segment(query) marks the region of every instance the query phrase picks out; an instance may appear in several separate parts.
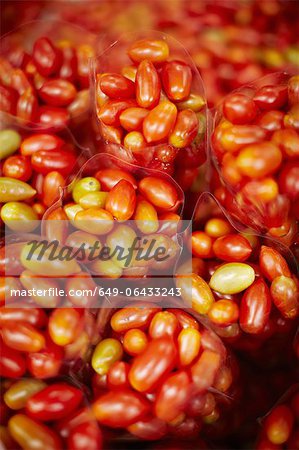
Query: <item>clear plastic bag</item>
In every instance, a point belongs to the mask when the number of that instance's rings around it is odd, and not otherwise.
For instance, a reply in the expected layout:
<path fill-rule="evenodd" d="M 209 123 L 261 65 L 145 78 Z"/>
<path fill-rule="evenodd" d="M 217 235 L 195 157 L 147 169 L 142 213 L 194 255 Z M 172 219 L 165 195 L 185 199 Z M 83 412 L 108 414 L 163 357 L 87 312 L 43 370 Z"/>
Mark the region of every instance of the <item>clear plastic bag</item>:
<path fill-rule="evenodd" d="M 150 31 L 141 33 L 128 33 L 123 35 L 99 56 L 92 60 L 91 79 L 96 147 L 96 151 L 109 153 L 135 164 L 164 171 L 174 176 L 185 192 L 189 190 L 197 177 L 199 168 L 206 160 L 207 115 L 205 95 L 201 78 L 191 58 L 184 47 L 173 38 L 160 32 Z M 111 79 L 107 79 L 105 91 L 112 95 L 107 95 L 101 90 L 102 77 L 109 76 L 109 73 L 121 79 L 121 82 L 128 85 L 129 95 L 122 100 L 121 94 L 112 92 L 109 86 Z M 133 52 L 139 52 L 138 45 L 142 47 L 152 44 L 162 48 L 157 50 L 162 52 L 157 61 L 150 53 L 132 57 Z M 122 110 L 132 107 L 139 109 L 127 112 L 119 119 L 119 112 L 109 117 L 111 105 L 116 104 L 119 95 L 118 105 L 123 102 Z M 165 125 L 163 130 L 150 131 L 149 128 L 153 129 L 151 122 L 155 122 L 155 110 L 159 116 L 159 123 Z M 137 90 L 137 104 L 135 100 L 134 84 L 136 72 L 139 66 L 137 81 L 136 86 L 144 86 Z M 133 117 L 134 123 L 138 111 L 138 124 L 129 123 Z M 149 93 L 144 93 L 141 89 L 149 87 Z M 131 48 L 131 59 L 128 55 L 128 48 Z M 150 110 L 150 116 L 146 119 L 147 110 Z M 174 83 L 182 83 L 179 87 Z M 143 135 L 141 132 L 143 122 Z"/>
<path fill-rule="evenodd" d="M 211 156 L 222 186 L 218 191 L 218 197 L 230 214 L 244 224 L 275 238 L 280 238 L 287 246 L 291 245 L 297 232 L 298 208 L 298 145 L 299 141 L 297 117 L 299 100 L 298 95 L 298 77 L 285 73 L 274 73 L 263 78 L 230 94 L 220 105 L 215 113 L 214 122 L 214 129 L 211 140 Z"/>
<path fill-rule="evenodd" d="M 68 129 L 64 129 L 61 133 L 55 134 L 44 131 L 32 130 L 31 126 L 23 126 L 15 122 L 14 118 L 4 114 L 1 118 L 0 133 L 1 150 L 0 159 L 0 197 L 2 225 L 11 221 L 21 219 L 25 224 L 18 226 L 18 230 L 26 231 L 25 221 L 41 219 L 46 210 L 59 199 L 59 189 L 69 183 L 82 165 L 90 156 L 89 150 L 80 146 Z"/>
<path fill-rule="evenodd" d="M 93 414 L 89 403 L 90 393 L 87 386 L 70 376 L 61 376 L 50 379 L 42 379 L 29 377 L 18 377 L 11 379 L 4 379 L 2 388 L 1 431 L 1 441 L 3 448 L 10 449 L 19 445 L 24 446 L 31 446 L 35 445 L 46 446 L 50 445 L 54 448 L 69 448 L 80 443 L 82 439 L 91 443 L 101 450 L 103 438 L 102 432 Z M 46 423 L 51 419 L 51 427 Z"/>
<path fill-rule="evenodd" d="M 12 123 L 28 126 L 35 130 L 49 132 L 55 132 L 63 130 L 69 126 L 74 132 L 78 126 L 88 127 L 90 106 L 89 99 L 89 59 L 95 55 L 95 35 L 70 23 L 48 19 L 47 21 L 35 21 L 22 25 L 1 38 L 1 58 L 0 62 L 1 76 L 1 109 Z"/>
<path fill-rule="evenodd" d="M 261 428 L 256 444 L 255 449 L 262 450 L 271 446 L 276 445 L 280 448 L 285 448 L 288 450 L 292 450 L 298 448 L 298 438 L 299 434 L 298 419 L 299 384 L 297 384 L 292 385 L 263 418 L 259 420 Z"/>
<path fill-rule="evenodd" d="M 205 193 L 199 199 L 195 208 L 192 223 L 192 241 L 187 237 L 190 253 L 192 247 L 192 276 L 184 275 L 185 261 L 181 258 L 176 269 L 176 285 L 182 289 L 182 299 L 188 302 L 192 298 L 192 307 L 215 332 L 233 346 L 259 358 L 259 352 L 265 342 L 270 341 L 269 352 L 273 349 L 277 353 L 276 340 L 280 340 L 281 348 L 294 336 L 299 312 L 297 266 L 296 261 L 290 249 L 277 240 L 264 235 L 260 236 L 239 222 L 233 221 L 220 204 L 211 194 Z M 188 261 L 190 255 L 184 254 Z"/>
<path fill-rule="evenodd" d="M 146 297 L 150 288 L 162 295 L 162 290 L 173 288 L 173 270 L 177 257 L 182 250 L 180 242 L 180 234 L 188 222 L 180 221 L 184 203 L 184 195 L 181 189 L 169 175 L 152 169 L 144 168 L 123 161 L 111 155 L 101 154 L 93 157 L 83 166 L 71 184 L 62 190 L 59 201 L 48 210 L 43 219 L 43 233 L 50 241 L 61 235 L 61 245 L 69 245 L 76 249 L 82 245 L 86 251 L 82 259 L 82 253 L 78 255 L 86 269 L 103 288 L 102 293 L 109 295 L 113 304 L 118 304 L 121 300 L 127 302 L 139 298 L 139 294 Z M 86 242 L 90 245 L 89 249 L 97 244 L 99 248 L 92 253 L 86 248 Z M 158 247 L 165 252 L 165 256 L 157 258 Z M 103 253 L 108 250 L 108 256 Z"/>

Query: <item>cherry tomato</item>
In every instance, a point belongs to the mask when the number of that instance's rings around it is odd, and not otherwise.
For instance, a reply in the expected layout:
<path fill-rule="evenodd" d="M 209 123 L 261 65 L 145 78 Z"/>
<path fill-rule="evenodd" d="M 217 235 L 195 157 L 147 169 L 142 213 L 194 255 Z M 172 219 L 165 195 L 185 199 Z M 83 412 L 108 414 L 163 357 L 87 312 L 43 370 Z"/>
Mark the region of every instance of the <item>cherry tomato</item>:
<path fill-rule="evenodd" d="M 22 414 L 15 414 L 9 421 L 8 428 L 9 426 L 9 431 L 14 440 L 25 450 L 31 450 L 33 447 L 37 450 L 58 450 L 62 448 L 62 444 L 57 434 L 48 427 Z"/>
<path fill-rule="evenodd" d="M 137 393 L 128 389 L 122 389 L 120 390 L 112 391 L 99 397 L 94 403 L 92 408 L 96 418 L 101 423 L 112 428 L 128 427 L 129 426 L 141 419 L 149 412 L 150 406 L 147 400 Z"/>
<path fill-rule="evenodd" d="M 135 358 L 132 364 L 129 374 L 129 379 L 130 383 L 134 389 L 140 392 L 148 392 L 158 385 L 160 381 L 165 375 L 171 371 L 175 364 L 177 353 L 176 347 L 172 339 L 168 337 L 155 339 L 150 342 L 144 352 Z"/>
<path fill-rule="evenodd" d="M 95 422 L 88 422 L 79 424 L 73 428 L 68 439 L 68 448 L 75 450 L 84 450 L 87 448 L 90 450 L 103 450 L 102 441 L 102 434 L 100 429 Z"/>
<path fill-rule="evenodd" d="M 165 380 L 157 394 L 154 407 L 156 416 L 160 419 L 170 423 L 173 421 L 184 411 L 191 396 L 192 389 L 190 377 L 184 370 L 171 375 Z"/>
<path fill-rule="evenodd" d="M 240 326 L 246 333 L 257 334 L 263 332 L 264 329 L 268 322 L 270 314 L 272 301 L 269 289 L 266 283 L 262 279 L 258 279 L 247 289 L 242 298 L 240 308 Z"/>
<path fill-rule="evenodd" d="M 131 219 L 134 213 L 136 204 L 136 194 L 134 188 L 130 182 L 126 180 L 121 180 L 112 188 L 108 194 L 106 201 L 105 207 L 107 211 L 111 213 L 116 219 L 122 221 Z"/>
<path fill-rule="evenodd" d="M 77 93 L 75 86 L 71 82 L 61 79 L 53 79 L 49 80 L 46 80 L 41 87 L 38 92 L 41 99 L 46 103 L 53 106 L 58 107 L 68 106 L 75 98 Z"/>
<path fill-rule="evenodd" d="M 74 153 L 68 151 L 60 150 L 57 151 L 53 150 L 49 151 L 45 150 L 39 150 L 32 155 L 31 160 L 32 166 L 36 172 L 46 175 L 53 171 L 57 171 L 62 175 L 67 175 L 71 173 L 76 163 L 77 159 Z"/>
<path fill-rule="evenodd" d="M 187 99 L 190 93 L 191 88 L 192 76 L 191 68 L 183 62 L 174 60 L 164 64 L 162 70 L 162 79 L 163 87 L 169 99 L 175 101 L 181 101 Z"/>
<path fill-rule="evenodd" d="M 249 97 L 245 95 L 240 93 L 236 93 L 229 96 L 225 99 L 223 106 L 223 110 L 224 114 L 228 120 L 234 124 L 240 125 L 249 123 L 253 121 L 256 116 L 257 112 L 257 108 L 254 101 Z"/>
<path fill-rule="evenodd" d="M 125 99 L 133 97 L 135 93 L 135 84 L 130 80 L 119 74 L 115 73 L 109 73 L 101 75 L 100 80 L 100 87 L 103 93 L 109 97 L 113 99 Z"/>
<path fill-rule="evenodd" d="M 58 72 L 61 66 L 62 62 L 62 56 L 61 51 L 52 44 L 50 40 L 46 37 L 41 37 L 35 41 L 32 54 L 34 62 L 40 74 L 46 77 L 54 74 Z"/>
<path fill-rule="evenodd" d="M 136 75 L 136 99 L 139 106 L 143 108 L 151 108 L 155 107 L 158 103 L 160 98 L 161 86 L 160 79 L 158 74 L 152 62 L 145 60 L 139 64 Z"/>
<path fill-rule="evenodd" d="M 7 158 L 3 165 L 3 176 L 20 180 L 25 182 L 29 180 L 32 174 L 32 170 L 29 157 L 24 156 L 20 155 L 15 155 Z"/>
<path fill-rule="evenodd" d="M 66 416 L 77 408 L 81 402 L 83 397 L 81 390 L 78 389 L 66 383 L 55 383 L 36 393 L 27 400 L 26 405 L 26 412 L 30 417 L 44 421 L 58 420 Z"/>
<path fill-rule="evenodd" d="M 149 113 L 145 118 L 143 122 L 143 134 L 145 138 L 148 143 L 156 142 L 160 142 L 166 139 L 169 135 L 175 123 L 177 115 L 177 109 L 175 105 L 171 102 L 163 101 L 159 105 L 152 109 Z"/>

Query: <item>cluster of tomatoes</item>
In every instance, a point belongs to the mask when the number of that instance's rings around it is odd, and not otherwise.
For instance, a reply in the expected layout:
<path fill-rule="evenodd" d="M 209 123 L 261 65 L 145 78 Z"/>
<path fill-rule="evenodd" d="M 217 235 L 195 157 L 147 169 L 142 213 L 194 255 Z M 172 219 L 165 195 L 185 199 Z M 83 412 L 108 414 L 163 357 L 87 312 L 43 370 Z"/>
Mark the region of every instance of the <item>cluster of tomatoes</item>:
<path fill-rule="evenodd" d="M 229 12 L 237 16 L 235 7 L 196 7 L 196 2 L 177 6 L 186 23 L 178 22 L 176 10 L 158 1 L 153 20 L 157 29 L 170 30 L 190 48 L 195 64 L 170 37 L 159 33 L 136 38 L 131 35 L 96 58 L 97 46 L 37 36 L 29 54 L 19 43 L 0 55 L 0 106 L 3 123 L 0 132 L 0 222 L 1 226 L 0 269 L 0 374 L 1 380 L 0 437 L 6 449 L 41 450 L 95 450 L 139 448 L 171 450 L 252 446 L 258 450 L 293 450 L 299 448 L 298 386 L 291 384 L 296 380 L 298 355 L 299 285 L 298 275 L 299 222 L 299 76 L 293 72 L 264 79 L 227 95 L 213 112 L 206 109 L 227 92 L 265 73 L 267 67 L 280 67 L 294 57 L 292 26 L 289 35 L 283 30 L 284 55 L 267 46 L 260 34 L 270 32 L 261 22 L 253 31 L 247 14 L 262 6 L 241 7 L 237 21 L 244 22 L 243 37 L 237 37 L 242 25 L 229 26 Z M 28 245 L 28 236 L 57 243 L 58 250 L 68 250 L 68 259 L 50 258 L 50 247 L 38 258 Z M 180 296 L 131 295 L 166 278 Z M 131 286 L 129 298 L 121 293 L 109 298 L 106 287 L 100 296 L 100 286 Z M 201 71 L 209 92 L 217 84 L 214 95 L 206 100 L 196 65 Z M 117 257 L 117 249 L 133 249 L 130 261 Z M 260 66 L 253 51 L 257 40 L 263 43 Z M 194 30 L 200 24 L 201 48 L 194 45 Z M 130 18 L 130 8 L 137 12 L 143 8 L 130 1 L 126 18 Z M 262 14 L 275 16 L 275 0 Z M 162 248 L 168 257 L 156 261 L 156 250 Z M 184 223 L 189 200 L 193 220 Z M 100 256 L 106 247 L 112 253 L 107 259 Z M 217 83 L 211 67 L 218 63 Z M 133 247 L 141 237 L 145 248 Z M 196 207 L 190 203 L 196 191 Z M 279 54 L 284 61 L 274 66 Z M 108 5 L 100 11 L 109 15 Z M 168 21 L 160 15 L 169 11 Z M 145 3 L 143 13 L 152 9 Z M 210 34 L 205 26 L 213 24 Z"/>

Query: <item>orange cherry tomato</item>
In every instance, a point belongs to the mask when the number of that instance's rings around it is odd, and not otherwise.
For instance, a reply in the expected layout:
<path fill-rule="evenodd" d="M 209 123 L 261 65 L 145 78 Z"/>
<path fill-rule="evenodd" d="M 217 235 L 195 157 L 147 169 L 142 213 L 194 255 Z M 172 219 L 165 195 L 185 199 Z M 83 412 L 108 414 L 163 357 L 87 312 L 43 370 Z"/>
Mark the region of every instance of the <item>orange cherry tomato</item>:
<path fill-rule="evenodd" d="M 129 181 L 125 180 L 121 180 L 112 188 L 107 197 L 105 206 L 106 210 L 112 214 L 112 216 L 121 221 L 131 219 L 134 213 L 136 204 L 136 196 L 135 189 Z"/>
<path fill-rule="evenodd" d="M 136 357 L 133 362 L 129 374 L 129 379 L 130 383 L 134 389 L 140 392 L 147 392 L 157 387 L 163 377 L 172 370 L 175 364 L 177 355 L 177 350 L 172 338 L 168 337 L 155 339 L 150 342 L 144 352 Z"/>
<path fill-rule="evenodd" d="M 115 73 L 107 73 L 101 75 L 100 80 L 100 87 L 103 93 L 109 97 L 113 99 L 127 99 L 133 97 L 135 93 L 135 84 L 130 80 L 122 75 Z"/>
<path fill-rule="evenodd" d="M 166 62 L 163 66 L 162 71 L 162 81 L 165 92 L 169 99 L 175 101 L 181 101 L 186 99 L 190 94 L 192 79 L 192 72 L 190 67 L 182 61 L 175 61 Z"/>
<path fill-rule="evenodd" d="M 160 80 L 157 71 L 152 62 L 145 60 L 139 64 L 136 75 L 136 99 L 139 106 L 143 108 L 151 108 L 155 107 L 158 103 L 160 98 L 161 86 Z"/>
<path fill-rule="evenodd" d="M 178 200 L 178 194 L 174 186 L 169 182 L 165 180 L 155 177 L 149 176 L 142 179 L 139 184 L 139 189 L 142 195 L 155 206 L 165 210 L 169 210 L 173 208 L 176 204 Z"/>
<path fill-rule="evenodd" d="M 174 127 L 177 115 L 177 109 L 175 105 L 167 101 L 162 101 L 159 105 L 152 109 L 149 113 L 145 118 L 143 122 L 143 133 L 145 138 L 148 143 L 156 142 L 160 142 L 166 139 L 169 135 L 173 127 Z"/>

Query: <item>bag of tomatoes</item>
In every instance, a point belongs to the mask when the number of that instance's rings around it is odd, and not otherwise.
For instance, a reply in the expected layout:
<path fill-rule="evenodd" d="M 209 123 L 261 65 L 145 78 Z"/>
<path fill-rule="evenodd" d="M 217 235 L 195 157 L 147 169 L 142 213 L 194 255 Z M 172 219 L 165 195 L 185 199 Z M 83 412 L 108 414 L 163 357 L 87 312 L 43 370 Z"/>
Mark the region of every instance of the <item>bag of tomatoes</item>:
<path fill-rule="evenodd" d="M 128 33 L 123 36 L 92 61 L 92 91 L 96 147 L 96 151 L 107 152 L 127 161 L 144 167 L 156 169 L 171 174 L 185 192 L 189 190 L 199 174 L 199 169 L 206 160 L 207 112 L 203 83 L 196 67 L 188 53 L 180 43 L 168 35 L 155 31 L 142 33 Z"/>
<path fill-rule="evenodd" d="M 100 285 L 107 284 L 108 295 L 113 296 L 111 302 L 115 304 L 124 296 L 132 298 L 139 297 L 138 288 L 151 286 L 161 290 L 166 287 L 166 283 L 173 284 L 173 270 L 181 250 L 180 233 L 184 224 L 181 217 L 184 201 L 184 195 L 180 187 L 168 174 L 152 169 L 140 167 L 124 161 L 108 154 L 100 154 L 94 156 L 83 166 L 75 179 L 62 190 L 60 200 L 46 212 L 43 222 L 43 234 L 50 241 L 58 238 L 61 245 L 72 247 L 74 251 L 81 249 L 85 254 L 75 252 L 86 269 L 97 281 Z M 157 251 L 163 252 L 162 258 L 157 256 Z"/>
<path fill-rule="evenodd" d="M 299 442 L 299 385 L 295 384 L 285 393 L 268 413 L 267 415 L 260 420 L 261 431 L 260 432 L 256 444 L 255 449 L 260 450 L 265 450 L 270 448 L 292 450 L 298 448 Z"/>
<path fill-rule="evenodd" d="M 59 132 L 69 127 L 76 133 L 80 125 L 80 138 L 83 139 L 84 134 L 88 135 L 90 109 L 89 92 L 89 59 L 95 56 L 95 36 L 77 26 L 64 22 L 46 19 L 46 21 L 36 21 L 28 23 L 3 36 L 1 40 L 0 69 L 0 109 L 13 124 L 19 124 L 29 126 L 32 130 L 42 132 Z"/>
<path fill-rule="evenodd" d="M 299 217 L 299 90 L 299 76 L 285 73 L 277 73 L 265 77 L 228 95 L 216 111 L 214 129 L 211 140 L 212 159 L 217 171 L 222 188 L 217 189 L 217 196 L 229 213 L 243 223 L 261 232 L 280 239 L 288 245 L 294 242 L 294 237 L 298 231 L 297 224 Z"/>
<path fill-rule="evenodd" d="M 85 448 L 103 450 L 103 434 L 91 410 L 89 402 L 90 392 L 86 385 L 80 383 L 71 377 L 56 377 L 51 379 L 36 377 L 32 374 L 28 374 L 27 377 L 4 378 L 2 382 L 1 409 L 1 441 L 6 449 L 23 448 L 44 448 L 59 449 L 63 448 L 83 450 Z M 49 420 L 52 426 L 48 425 Z"/>
<path fill-rule="evenodd" d="M 209 434 L 214 437 L 219 434 L 224 416 L 232 410 L 239 396 L 239 387 L 238 366 L 235 359 L 230 355 L 219 337 L 196 318 L 191 310 L 182 309 L 183 302 L 172 308 L 165 308 L 162 303 L 154 303 L 150 301 L 129 303 L 122 308 L 114 309 L 107 321 L 106 330 L 102 339 L 93 350 L 91 361 L 92 409 L 99 424 L 117 433 L 117 441 L 130 443 L 136 441 L 139 448 L 143 448 L 142 442 L 155 441 L 167 442 L 174 439 L 179 444 L 193 448 L 192 442 L 197 442 L 200 449 L 201 439 Z M 111 443 L 116 442 L 112 433 Z"/>
<path fill-rule="evenodd" d="M 203 194 L 199 199 L 195 209 L 192 224 L 192 236 L 187 235 L 187 245 L 190 251 L 188 258 L 192 258 L 192 275 L 186 275 L 185 266 L 186 262 L 181 260 L 176 271 L 176 285 L 181 289 L 182 297 L 187 304 L 192 298 L 192 307 L 218 335 L 237 349 L 246 352 L 246 356 L 251 356 L 265 364 L 272 365 L 283 354 L 286 361 L 293 357 L 293 350 L 286 352 L 287 342 L 294 340 L 299 314 L 299 293 L 296 261 L 291 251 L 279 241 L 265 235 L 259 237 L 254 230 L 247 228 L 239 222 L 233 221 L 217 200 L 210 194 Z"/>
<path fill-rule="evenodd" d="M 33 130 L 29 125 L 22 126 L 12 122 L 6 114 L 2 119 L 0 127 L 0 206 L 1 228 L 8 227 L 15 227 L 15 231 L 30 232 L 35 228 L 30 225 L 31 221 L 39 221 L 47 209 L 58 200 L 62 188 L 68 184 L 74 175 L 90 156 L 89 151 L 78 144 L 69 130 L 65 129 L 58 134 L 54 132 Z"/>

